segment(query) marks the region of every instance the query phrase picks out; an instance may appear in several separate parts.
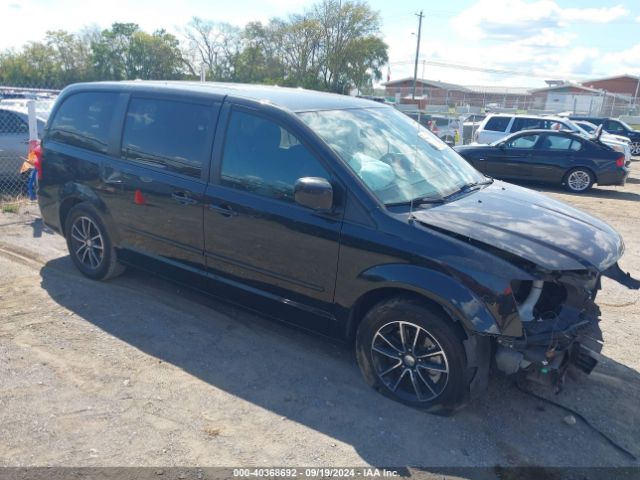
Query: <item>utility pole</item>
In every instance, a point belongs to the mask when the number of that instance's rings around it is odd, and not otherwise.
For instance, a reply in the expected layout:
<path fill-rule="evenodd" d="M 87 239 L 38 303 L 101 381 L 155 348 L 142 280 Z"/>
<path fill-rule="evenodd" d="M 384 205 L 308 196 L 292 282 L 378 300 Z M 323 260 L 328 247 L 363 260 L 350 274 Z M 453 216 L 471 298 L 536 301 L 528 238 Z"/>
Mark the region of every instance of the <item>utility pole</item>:
<path fill-rule="evenodd" d="M 413 86 L 412 95 L 412 99 L 415 100 L 416 89 L 417 77 L 417 73 L 419 53 L 420 48 L 421 28 L 423 16 L 423 11 L 421 10 L 419 14 L 415 14 L 419 19 L 419 26 L 417 38 L 416 56 L 415 58 L 414 73 Z"/>

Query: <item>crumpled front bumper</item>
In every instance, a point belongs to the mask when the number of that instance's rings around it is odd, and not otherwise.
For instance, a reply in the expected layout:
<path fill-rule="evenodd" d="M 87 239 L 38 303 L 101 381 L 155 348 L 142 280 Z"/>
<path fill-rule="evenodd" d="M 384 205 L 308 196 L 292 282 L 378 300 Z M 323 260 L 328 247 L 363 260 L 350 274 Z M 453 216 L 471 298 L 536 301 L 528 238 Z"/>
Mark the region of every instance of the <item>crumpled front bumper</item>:
<path fill-rule="evenodd" d="M 630 289 L 640 289 L 640 282 L 621 270 L 617 263 L 597 276 L 572 272 L 557 274 L 554 281 L 563 288 L 565 295 L 554 311 L 533 321 L 522 322 L 523 335 L 517 338 L 509 337 L 497 337 L 495 360 L 497 368 L 507 374 L 526 373 L 528 378 L 560 387 L 567 368 L 572 365 L 589 374 L 597 364 L 597 355 L 601 352 L 603 339 L 599 324 L 601 312 L 594 299 L 600 287 L 601 276 L 605 276 L 614 280 Z"/>

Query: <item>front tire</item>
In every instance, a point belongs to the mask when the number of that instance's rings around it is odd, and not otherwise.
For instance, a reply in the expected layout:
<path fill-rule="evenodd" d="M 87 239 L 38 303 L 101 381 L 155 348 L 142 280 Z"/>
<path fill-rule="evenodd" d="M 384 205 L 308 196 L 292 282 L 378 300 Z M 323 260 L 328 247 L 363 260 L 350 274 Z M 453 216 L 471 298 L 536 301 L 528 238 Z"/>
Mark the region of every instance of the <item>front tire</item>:
<path fill-rule="evenodd" d="M 407 405 L 439 414 L 450 414 L 463 404 L 468 397 L 470 378 L 462 336 L 453 321 L 442 312 L 417 298 L 402 296 L 378 304 L 367 313 L 359 327 L 356 339 L 356 349 L 359 366 L 366 381 L 383 395 Z"/>
<path fill-rule="evenodd" d="M 640 156 L 640 141 L 635 141 L 630 143 L 630 150 L 632 155 L 635 156 Z"/>
<path fill-rule="evenodd" d="M 588 169 L 579 167 L 572 169 L 565 175 L 564 182 L 566 189 L 574 193 L 581 193 L 587 191 L 593 186 L 595 179 L 593 174 Z"/>
<path fill-rule="evenodd" d="M 68 249 L 72 260 L 80 272 L 89 278 L 96 280 L 107 280 L 115 277 L 124 271 L 124 267 L 118 262 L 117 254 L 112 242 L 111 237 L 104 223 L 94 208 L 86 204 L 79 204 L 72 208 L 65 221 L 65 233 Z"/>

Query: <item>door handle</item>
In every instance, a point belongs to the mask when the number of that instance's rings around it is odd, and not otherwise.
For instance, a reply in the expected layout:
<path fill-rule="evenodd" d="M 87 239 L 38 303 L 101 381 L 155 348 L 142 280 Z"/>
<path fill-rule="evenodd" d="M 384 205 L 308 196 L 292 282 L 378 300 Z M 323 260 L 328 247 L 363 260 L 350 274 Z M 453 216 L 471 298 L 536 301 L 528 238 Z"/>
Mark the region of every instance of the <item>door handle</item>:
<path fill-rule="evenodd" d="M 226 217 L 231 217 L 238 216 L 238 213 L 231 208 L 230 206 L 226 205 L 220 205 L 208 204 L 207 207 L 211 210 L 216 212 Z"/>
<path fill-rule="evenodd" d="M 198 203 L 198 201 L 197 200 L 190 197 L 188 192 L 182 191 L 176 191 L 172 193 L 171 198 L 177 202 L 183 205 L 193 205 Z"/>

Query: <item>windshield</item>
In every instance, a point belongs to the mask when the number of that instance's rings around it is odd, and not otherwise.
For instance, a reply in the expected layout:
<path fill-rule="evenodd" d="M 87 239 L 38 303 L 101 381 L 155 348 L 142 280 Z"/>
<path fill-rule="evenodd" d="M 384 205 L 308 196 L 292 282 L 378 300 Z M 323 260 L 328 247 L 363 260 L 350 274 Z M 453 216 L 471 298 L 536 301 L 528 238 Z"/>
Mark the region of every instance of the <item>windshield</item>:
<path fill-rule="evenodd" d="M 627 130 L 629 130 L 633 131 L 634 129 L 628 124 L 624 121 L 618 118 L 619 119 L 616 119 L 619 123 L 623 125 Z"/>
<path fill-rule="evenodd" d="M 597 128 L 597 126 L 589 122 L 583 121 L 578 124 L 580 126 L 589 133 L 594 133 Z"/>
<path fill-rule="evenodd" d="M 471 166 L 453 150 L 425 128 L 393 108 L 367 108 L 363 109 L 337 110 L 299 113 L 300 118 L 334 150 L 341 158 L 362 180 L 378 199 L 386 205 L 407 203 L 424 199 L 441 199 L 458 191 L 466 185 L 484 182 L 486 178 Z"/>

